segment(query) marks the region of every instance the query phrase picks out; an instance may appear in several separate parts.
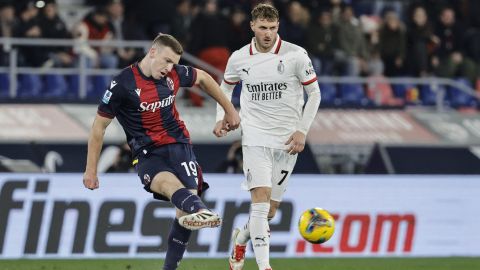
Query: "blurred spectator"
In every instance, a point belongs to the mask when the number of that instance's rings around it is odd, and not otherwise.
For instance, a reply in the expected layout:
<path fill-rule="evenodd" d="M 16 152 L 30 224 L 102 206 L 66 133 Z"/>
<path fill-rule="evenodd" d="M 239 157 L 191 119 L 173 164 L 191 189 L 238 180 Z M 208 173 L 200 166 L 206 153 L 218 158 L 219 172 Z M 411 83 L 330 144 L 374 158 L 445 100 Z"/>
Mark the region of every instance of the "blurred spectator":
<path fill-rule="evenodd" d="M 191 27 L 192 37 L 190 47 L 190 51 L 198 56 L 223 71 L 225 68 L 230 52 L 228 48 L 227 35 L 228 37 L 227 19 L 222 16 L 218 11 L 217 0 L 207 0 L 203 7 L 202 11 L 195 17 Z"/>
<path fill-rule="evenodd" d="M 238 7 L 233 9 L 232 13 L 230 16 L 230 25 L 228 43 L 229 48 L 233 51 L 239 49 L 245 45 L 249 43 L 253 35 L 251 31 L 249 22 L 247 14 L 241 9 Z"/>
<path fill-rule="evenodd" d="M 379 44 L 381 57 L 384 63 L 385 69 L 384 73 L 387 77 L 403 75 L 404 69 L 406 45 L 406 31 L 396 12 L 392 11 L 387 11 L 384 16 L 384 21 L 380 31 L 380 39 Z"/>
<path fill-rule="evenodd" d="M 426 12 L 427 16 L 431 21 L 433 27 L 434 23 L 433 18 L 437 18 L 441 11 L 445 6 L 449 5 L 453 2 L 460 2 L 465 0 L 414 0 L 410 0 L 409 12 L 411 15 L 412 9 L 416 9 L 418 7 L 423 7 L 425 12 Z M 476 1 L 478 0 L 473 0 Z"/>
<path fill-rule="evenodd" d="M 365 15 L 371 16 L 382 17 L 387 10 L 392 10 L 396 12 L 396 14 L 403 14 L 403 4 L 407 1 L 403 0 L 374 0 L 376 1 L 368 0 L 355 0 L 350 2 L 354 9 L 356 14 L 360 16 Z"/>
<path fill-rule="evenodd" d="M 39 23 L 39 19 L 38 15 L 39 11 L 36 7 L 34 1 L 28 1 L 22 2 L 19 6 L 19 22 L 16 26 L 14 30 L 14 36 L 21 38 L 42 38 L 42 31 Z M 19 65 L 33 67 L 38 67 L 43 65 L 48 59 L 48 55 L 44 48 L 37 46 L 19 46 Z"/>
<path fill-rule="evenodd" d="M 311 23 L 307 30 L 308 35 L 306 35 L 306 49 L 311 55 L 312 62 L 316 71 L 317 75 L 332 75 L 334 68 L 334 51 L 337 45 L 337 33 L 335 27 L 333 26 L 331 14 L 329 10 L 322 10 L 316 18 Z"/>
<path fill-rule="evenodd" d="M 250 12 L 255 5 L 259 2 L 269 2 L 272 4 L 273 1 L 269 1 L 265 0 L 266 1 L 260 0 L 222 0 L 218 2 L 219 8 L 222 10 L 234 8 L 239 8 L 243 10 L 245 12 Z"/>
<path fill-rule="evenodd" d="M 131 152 L 130 148 L 127 143 L 126 143 L 119 146 L 120 150 L 113 163 L 106 171 L 106 173 L 120 173 L 133 171 L 132 163 Z"/>
<path fill-rule="evenodd" d="M 372 76 L 373 75 L 382 75 L 384 71 L 384 67 L 383 62 L 381 58 L 380 52 L 379 37 L 380 20 L 377 16 L 372 16 L 362 15 L 360 18 L 361 27 L 365 37 L 367 53 L 368 57 L 366 59 L 367 66 L 362 75 Z"/>
<path fill-rule="evenodd" d="M 341 0 L 330 0 L 329 3 L 326 4 L 330 10 L 332 15 L 332 19 L 334 23 L 338 23 L 341 19 L 343 6 L 343 1 Z"/>
<path fill-rule="evenodd" d="M 308 24 L 310 15 L 308 11 L 297 1 L 293 1 L 289 3 L 287 11 L 287 16 L 281 17 L 280 22 L 279 34 L 281 38 L 287 41 L 298 45 L 303 47 L 305 46 L 306 28 Z"/>
<path fill-rule="evenodd" d="M 15 25 L 17 21 L 15 17 L 15 10 L 12 1 L 8 0 L 0 0 L 0 37 L 12 37 L 14 34 Z M 3 45 L 0 49 L 0 66 L 8 65 L 8 54 L 4 50 Z"/>
<path fill-rule="evenodd" d="M 184 50 L 188 50 L 188 44 L 190 41 L 190 35 L 189 37 L 190 31 L 189 31 L 193 19 L 193 15 L 192 4 L 190 0 L 179 0 L 176 5 L 176 13 L 172 21 L 171 30 L 171 34 L 181 43 L 184 48 Z"/>
<path fill-rule="evenodd" d="M 84 18 L 76 27 L 74 31 L 76 38 L 82 40 L 113 40 L 113 30 L 110 25 L 108 14 L 105 9 L 101 7 L 97 7 Z M 88 67 L 105 68 L 116 68 L 118 65 L 118 60 L 114 53 L 112 48 L 103 46 L 101 47 L 93 47 L 86 44 L 80 48 L 81 52 L 88 57 Z"/>
<path fill-rule="evenodd" d="M 45 6 L 41 10 L 39 17 L 39 23 L 43 37 L 43 38 L 64 39 L 70 39 L 73 37 L 67 29 L 66 25 L 63 20 L 59 17 L 57 5 L 55 0 L 44 0 Z M 71 53 L 70 48 L 61 46 L 57 47 L 47 46 L 43 48 L 44 52 L 48 55 L 49 59 L 43 66 L 68 67 L 73 66 L 74 59 Z"/>
<path fill-rule="evenodd" d="M 373 1 L 374 7 L 373 14 L 378 15 L 376 16 L 381 16 L 385 17 L 386 13 L 390 12 L 388 11 L 395 12 L 393 13 L 398 15 L 396 16 L 403 14 L 404 11 L 403 6 L 403 2 L 405 1 L 399 0 L 376 0 L 378 1 Z"/>
<path fill-rule="evenodd" d="M 227 159 L 223 161 L 217 169 L 216 172 L 221 173 L 243 173 L 243 160 L 242 145 L 240 140 L 233 142 L 227 153 Z"/>
<path fill-rule="evenodd" d="M 218 11 L 217 0 L 207 0 L 201 13 L 196 17 L 192 23 L 191 34 L 192 32 L 192 39 L 189 47 L 191 52 L 197 55 L 202 60 L 208 63 L 223 72 L 225 69 L 230 53 L 228 46 L 228 21 Z M 203 106 L 203 98 L 199 95 L 192 92 L 191 91 L 190 96 L 193 106 Z M 216 76 L 212 76 L 218 80 Z"/>
<path fill-rule="evenodd" d="M 473 86 L 476 78 L 476 71 L 474 62 L 466 57 L 461 46 L 462 45 L 464 28 L 456 23 L 454 10 L 448 7 L 442 10 L 440 14 L 440 19 L 436 29 L 436 34 L 439 39 L 439 44 L 432 59 L 432 64 L 434 68 L 435 74 L 441 77 L 463 77 L 469 79 Z"/>
<path fill-rule="evenodd" d="M 407 31 L 407 73 L 412 76 L 428 76 L 431 72 L 431 67 L 429 63 L 432 53 L 439 43 L 439 39 L 434 35 L 428 20 L 427 14 L 424 8 L 419 6 L 412 11 L 412 21 Z"/>
<path fill-rule="evenodd" d="M 127 19 L 124 15 L 124 6 L 122 0 L 109 0 L 106 7 L 111 25 L 110 26 L 113 32 L 113 39 L 118 41 L 127 40 L 146 40 L 146 35 L 141 27 L 135 22 L 135 18 L 131 18 Z M 142 48 L 136 48 L 122 47 L 116 49 L 116 54 L 118 58 L 118 67 L 122 68 L 129 65 L 133 63 L 142 57 L 144 53 Z"/>
<path fill-rule="evenodd" d="M 129 18 L 134 17 L 141 26 L 144 27 L 148 39 L 152 39 L 158 35 L 158 33 L 170 33 L 170 26 L 175 15 L 175 4 L 178 0 L 125 0 L 124 4 L 125 4 L 126 17 Z M 99 0 L 92 0 L 97 1 Z"/>
<path fill-rule="evenodd" d="M 342 75 L 351 76 L 359 76 L 363 72 L 368 70 L 367 62 L 366 62 L 368 55 L 365 40 L 361 29 L 359 25 L 359 20 L 354 15 L 352 7 L 348 5 L 345 5 L 342 11 L 342 15 L 338 23 L 338 49 L 335 54 L 335 61 L 340 67 Z"/>
<path fill-rule="evenodd" d="M 74 37 L 79 40 L 80 45 L 76 49 L 79 54 L 81 54 L 81 57 L 85 57 L 87 68 L 94 68 L 113 69 L 118 67 L 119 60 L 115 52 L 115 48 L 110 46 L 93 46 L 83 41 L 111 41 L 114 37 L 114 31 L 110 22 L 108 14 L 104 6 L 100 6 L 95 8 L 89 13 L 85 17 L 74 29 Z M 95 75 L 87 78 L 87 95 L 95 99 L 99 97 L 111 80 L 111 76 L 107 75 Z M 81 62 L 82 58 L 79 59 Z"/>

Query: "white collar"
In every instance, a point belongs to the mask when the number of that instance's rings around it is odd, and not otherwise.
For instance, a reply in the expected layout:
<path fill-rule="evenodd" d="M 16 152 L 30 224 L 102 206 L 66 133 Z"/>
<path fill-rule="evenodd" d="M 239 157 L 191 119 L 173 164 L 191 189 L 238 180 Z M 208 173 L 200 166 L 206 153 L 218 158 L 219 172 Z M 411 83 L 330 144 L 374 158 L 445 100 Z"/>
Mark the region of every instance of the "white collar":
<path fill-rule="evenodd" d="M 281 46 L 282 41 L 279 35 L 277 34 L 276 40 L 274 45 L 269 52 L 270 53 L 274 54 L 278 54 L 279 51 Z M 255 55 L 253 54 L 261 53 L 256 49 L 255 42 L 255 37 L 253 37 L 251 41 L 249 51 L 250 55 Z"/>

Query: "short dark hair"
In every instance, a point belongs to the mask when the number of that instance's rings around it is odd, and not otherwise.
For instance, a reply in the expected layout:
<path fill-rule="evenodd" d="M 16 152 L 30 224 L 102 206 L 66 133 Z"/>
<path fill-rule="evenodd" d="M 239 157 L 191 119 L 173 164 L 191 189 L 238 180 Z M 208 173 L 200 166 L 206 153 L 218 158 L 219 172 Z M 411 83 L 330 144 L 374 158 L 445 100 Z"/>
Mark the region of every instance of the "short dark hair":
<path fill-rule="evenodd" d="M 257 19 L 265 19 L 269 21 L 278 21 L 279 19 L 279 13 L 277 9 L 271 5 L 269 4 L 262 3 L 257 5 L 253 8 L 253 9 L 251 13 L 251 20 L 254 21 Z"/>
<path fill-rule="evenodd" d="M 153 41 L 152 47 L 153 46 L 159 46 L 161 45 L 169 47 L 173 50 L 176 54 L 181 55 L 183 54 L 183 48 L 179 41 L 174 37 L 172 35 L 159 33 L 157 36 Z"/>

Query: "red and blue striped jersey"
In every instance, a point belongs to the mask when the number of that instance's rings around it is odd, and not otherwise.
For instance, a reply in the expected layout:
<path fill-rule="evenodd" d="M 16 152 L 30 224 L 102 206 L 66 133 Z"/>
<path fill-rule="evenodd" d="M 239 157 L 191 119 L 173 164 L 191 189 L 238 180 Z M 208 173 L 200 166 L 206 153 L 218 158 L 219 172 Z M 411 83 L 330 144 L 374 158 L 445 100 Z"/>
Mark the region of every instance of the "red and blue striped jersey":
<path fill-rule="evenodd" d="M 111 82 L 109 87 L 103 96 L 97 112 L 101 116 L 109 118 L 117 118 L 125 133 L 133 155 L 137 155 L 142 149 L 174 143 L 183 143 L 190 144 L 190 135 L 184 123 L 179 117 L 175 104 L 175 98 L 180 87 L 189 87 L 193 86 L 196 80 L 196 70 L 192 67 L 180 65 L 175 65 L 171 71 L 164 77 L 158 80 L 145 76 L 142 72 L 137 63 L 130 66 L 121 71 L 119 75 L 115 76 Z"/>

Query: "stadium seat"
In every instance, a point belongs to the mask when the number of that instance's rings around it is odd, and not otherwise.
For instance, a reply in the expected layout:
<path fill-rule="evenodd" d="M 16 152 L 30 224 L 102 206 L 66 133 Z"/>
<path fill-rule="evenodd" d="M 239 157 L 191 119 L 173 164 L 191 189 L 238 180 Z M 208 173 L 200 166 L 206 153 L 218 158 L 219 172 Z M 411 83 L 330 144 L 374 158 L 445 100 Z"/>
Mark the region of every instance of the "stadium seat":
<path fill-rule="evenodd" d="M 343 104 L 348 105 L 365 106 L 369 104 L 369 100 L 366 98 L 363 87 L 361 84 L 341 84 L 340 87 L 340 96 Z"/>
<path fill-rule="evenodd" d="M 70 98 L 75 98 L 79 97 L 80 79 L 81 78 L 77 75 L 67 75 L 66 79 L 68 83 L 67 97 Z M 93 90 L 93 84 L 91 78 L 87 77 L 86 84 L 87 89 L 87 93 L 92 92 Z"/>
<path fill-rule="evenodd" d="M 335 85 L 331 83 L 321 83 L 319 84 L 321 95 L 321 106 L 326 105 L 332 105 L 336 104 L 337 100 L 337 90 Z"/>
<path fill-rule="evenodd" d="M 100 98 L 104 93 L 106 89 L 107 89 L 111 79 L 110 76 L 106 76 L 101 75 L 97 76 L 93 76 L 89 79 L 93 85 L 93 87 L 87 87 L 87 99 L 94 100 L 96 100 Z"/>
<path fill-rule="evenodd" d="M 18 91 L 17 96 L 23 98 L 39 98 L 41 94 L 42 86 L 42 79 L 41 81 L 40 75 L 34 74 L 20 74 L 18 77 Z"/>
<path fill-rule="evenodd" d="M 474 96 L 471 95 L 455 87 L 449 86 L 447 89 L 447 95 L 448 99 L 450 102 L 451 106 L 455 108 L 464 107 L 473 107 L 477 106 L 477 102 Z M 469 80 L 462 78 L 457 78 L 459 79 L 455 79 L 455 81 L 468 87 L 472 88 L 473 86 Z"/>
<path fill-rule="evenodd" d="M 66 95 L 68 87 L 65 77 L 63 75 L 55 74 L 44 75 L 44 81 L 45 83 L 42 95 L 46 98 L 54 97 L 57 98 L 66 98 Z"/>
<path fill-rule="evenodd" d="M 0 97 L 8 97 L 9 95 L 9 79 L 8 74 L 2 73 L 0 73 Z"/>
<path fill-rule="evenodd" d="M 438 91 L 444 91 L 445 96 L 446 94 L 445 87 L 440 85 L 436 85 L 436 86 L 428 84 L 426 85 L 421 85 L 420 88 L 420 100 L 423 105 L 435 105 L 437 101 L 437 94 L 441 92 Z M 438 87 L 435 90 L 434 87 Z M 444 100 L 446 99 L 444 96 Z"/>
<path fill-rule="evenodd" d="M 404 104 L 404 99 L 395 97 L 393 94 L 393 91 L 390 85 L 383 76 L 376 76 L 368 78 L 367 89 L 367 95 L 370 100 L 374 101 L 376 105 L 387 106 L 400 106 Z"/>
<path fill-rule="evenodd" d="M 420 103 L 419 96 L 419 91 L 416 85 L 408 83 L 400 83 L 396 84 L 391 85 L 394 96 L 398 98 L 403 99 L 405 104 L 411 105 L 415 105 Z"/>
<path fill-rule="evenodd" d="M 78 93 L 79 89 L 79 76 L 77 75 L 67 75 L 66 78 L 68 84 L 68 88 L 71 90 L 69 91 L 73 91 Z"/>
<path fill-rule="evenodd" d="M 405 99 L 406 97 L 407 91 L 410 89 L 416 88 L 416 86 L 412 84 L 392 84 L 392 88 L 394 96 L 400 98 Z"/>

